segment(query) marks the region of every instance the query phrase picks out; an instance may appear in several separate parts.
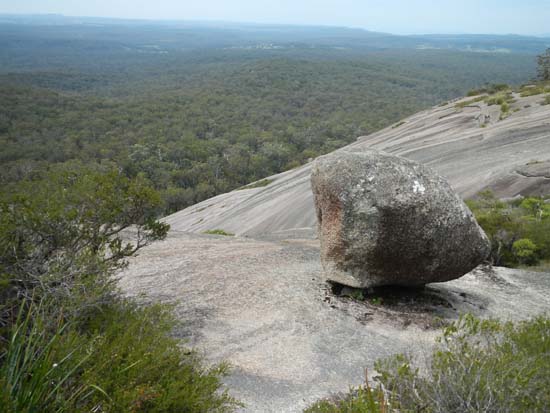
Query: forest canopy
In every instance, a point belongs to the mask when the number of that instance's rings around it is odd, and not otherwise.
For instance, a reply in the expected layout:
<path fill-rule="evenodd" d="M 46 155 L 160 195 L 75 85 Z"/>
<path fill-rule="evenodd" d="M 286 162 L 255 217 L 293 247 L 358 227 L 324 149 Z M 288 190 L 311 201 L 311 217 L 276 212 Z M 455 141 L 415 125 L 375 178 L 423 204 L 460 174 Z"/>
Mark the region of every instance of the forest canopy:
<path fill-rule="evenodd" d="M 392 36 L 348 29 L 273 27 L 143 26 L 102 21 L 100 25 L 0 25 L 0 144 L 0 183 L 16 182 L 50 166 L 71 161 L 115 165 L 130 179 L 143 174 L 162 195 L 163 215 L 265 177 L 295 167 L 393 123 L 424 108 L 465 94 L 467 90 L 489 83 L 521 83 L 535 72 L 535 54 L 517 53 L 516 38 L 457 37 L 444 47 L 441 39 Z"/>

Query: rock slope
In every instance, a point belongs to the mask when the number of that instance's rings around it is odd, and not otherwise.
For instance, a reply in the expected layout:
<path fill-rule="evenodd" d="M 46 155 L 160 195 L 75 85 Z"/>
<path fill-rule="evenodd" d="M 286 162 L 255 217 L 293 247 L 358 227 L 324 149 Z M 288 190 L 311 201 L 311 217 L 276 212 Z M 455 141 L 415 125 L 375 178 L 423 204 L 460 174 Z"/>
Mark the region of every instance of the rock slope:
<path fill-rule="evenodd" d="M 460 313 L 471 312 L 479 316 L 519 319 L 550 311 L 550 275 L 501 268 L 476 270 L 459 279 L 443 284 L 430 284 L 423 291 L 403 292 L 393 290 L 367 302 L 359 302 L 347 297 L 346 291 L 334 291 L 322 278 L 318 241 L 314 240 L 316 221 L 310 185 L 310 164 L 272 177 L 267 187 L 235 191 L 219 196 L 165 218 L 173 227 L 167 239 L 146 247 L 120 275 L 119 284 L 124 293 L 147 300 L 173 303 L 178 317 L 183 323 L 175 333 L 203 353 L 210 362 L 228 361 L 234 369 L 226 381 L 229 391 L 245 403 L 244 412 L 279 413 L 300 411 L 315 400 L 363 383 L 365 366 L 371 369 L 376 359 L 398 352 L 411 351 L 421 357 L 427 353 L 437 331 L 439 320 L 454 320 Z M 511 196 L 528 191 L 548 190 L 548 162 L 550 158 L 550 106 L 539 106 L 540 97 L 517 99 L 512 107 L 520 110 L 500 122 L 498 108 L 481 105 L 457 109 L 454 102 L 414 115 L 400 124 L 359 140 L 346 149 L 357 150 L 373 147 L 426 163 L 445 176 L 464 198 L 486 187 L 494 189 L 499 196 Z M 260 239 L 195 234 L 209 229 L 219 229 Z"/>
<path fill-rule="evenodd" d="M 246 404 L 245 413 L 297 413 L 316 400 L 337 392 L 343 392 L 363 382 L 366 367 L 372 372 L 374 360 L 399 352 L 413 352 L 420 357 L 427 355 L 436 335 L 440 319 L 454 320 L 461 313 L 471 312 L 480 316 L 519 319 L 550 310 L 550 274 L 532 273 L 502 268 L 474 271 L 457 280 L 441 284 L 430 284 L 423 292 L 383 294 L 366 303 L 335 295 L 324 281 L 319 258 L 319 246 L 316 240 L 261 241 L 251 239 L 182 233 L 173 230 L 165 241 L 155 243 L 143 250 L 120 276 L 120 287 L 128 294 L 150 301 L 174 303 L 177 317 L 183 322 L 177 335 L 206 355 L 207 360 L 213 362 L 228 361 L 232 366 L 232 371 L 225 381 L 229 391 Z"/>
<path fill-rule="evenodd" d="M 550 105 L 541 105 L 542 96 L 521 97 L 515 94 L 508 118 L 500 120 L 500 105 L 488 106 L 482 102 L 476 102 L 461 108 L 459 104 L 473 99 L 467 98 L 438 106 L 412 116 L 399 123 L 371 135 L 360 138 L 345 149 L 361 151 L 365 148 L 374 148 L 421 162 L 431 167 L 448 179 L 452 187 L 465 199 L 486 188 L 491 188 L 499 197 L 512 197 L 518 194 L 550 192 Z M 316 221 L 309 179 L 312 164 L 308 164 L 296 169 L 269 177 L 270 184 L 261 188 L 239 190 L 218 196 L 171 215 L 165 219 L 175 230 L 199 233 L 211 229 L 221 229 L 240 235 L 273 239 L 311 237 L 315 235 Z"/>

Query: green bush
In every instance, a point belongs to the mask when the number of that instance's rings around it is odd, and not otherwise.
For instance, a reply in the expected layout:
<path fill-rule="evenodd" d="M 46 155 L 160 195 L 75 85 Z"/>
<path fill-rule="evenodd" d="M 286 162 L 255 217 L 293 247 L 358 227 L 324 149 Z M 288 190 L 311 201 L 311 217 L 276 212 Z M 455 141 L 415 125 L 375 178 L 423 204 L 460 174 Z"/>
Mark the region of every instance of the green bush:
<path fill-rule="evenodd" d="M 516 323 L 493 320 L 480 320 L 472 316 L 466 316 L 446 329 L 433 353 L 425 374 L 420 374 L 421 370 L 410 357 L 401 355 L 377 362 L 376 369 L 381 374 L 378 378 L 395 399 L 400 412 L 452 413 L 497 412 L 548 412 L 550 408 L 550 374 L 550 318 L 542 317 Z"/>
<path fill-rule="evenodd" d="M 537 56 L 537 78 L 541 81 L 546 81 L 546 82 L 550 81 L 550 48 L 547 48 L 545 52 Z"/>
<path fill-rule="evenodd" d="M 82 367 L 81 377 L 83 382 L 99 386 L 107 395 L 97 392 L 78 406 L 81 412 L 89 411 L 100 403 L 105 411 L 120 412 L 231 412 L 238 405 L 225 391 L 221 391 L 220 378 L 227 373 L 227 367 L 224 363 L 207 369 L 202 366 L 201 359 L 193 352 L 180 347 L 177 339 L 170 337 L 176 323 L 169 310 L 160 306 L 140 307 L 130 302 L 120 302 L 106 308 L 85 325 L 85 337 L 93 344 L 90 357 Z"/>
<path fill-rule="evenodd" d="M 485 100 L 486 98 L 486 96 L 478 96 L 478 97 L 468 100 L 460 102 L 456 104 L 455 103 L 455 107 L 460 109 L 465 107 L 467 106 L 474 105 L 474 104 Z"/>
<path fill-rule="evenodd" d="M 366 385 L 353 390 L 348 394 L 338 398 L 323 400 L 316 403 L 305 410 L 304 413 L 385 413 L 391 411 L 389 405 L 381 388 L 373 389 L 367 383 Z"/>
<path fill-rule="evenodd" d="M 505 202 L 496 199 L 491 192 L 482 192 L 473 200 L 468 200 L 467 203 L 481 226 L 491 241 L 491 260 L 496 265 L 514 266 L 521 265 L 534 265 L 540 260 L 550 260 L 550 206 L 543 198 L 531 197 L 526 198 L 521 201 Z"/>
<path fill-rule="evenodd" d="M 467 93 L 467 96 L 475 96 L 485 94 L 493 94 L 498 92 L 505 91 L 510 89 L 510 86 L 506 84 L 493 84 L 482 88 L 471 90 Z"/>
<path fill-rule="evenodd" d="M 210 230 L 204 231 L 204 234 L 213 235 L 232 236 L 234 236 L 234 234 L 226 231 L 222 229 L 212 229 L 214 230 Z"/>
<path fill-rule="evenodd" d="M 257 181 L 247 185 L 238 188 L 238 190 L 250 189 L 263 187 L 267 186 L 274 181 L 270 180 L 271 179 L 263 179 L 258 181 Z M 296 167 L 301 165 L 297 163 Z"/>
<path fill-rule="evenodd" d="M 165 237 L 169 226 L 154 220 L 161 197 L 140 177 L 131 180 L 112 170 L 75 169 L 51 171 L 0 192 L 0 345 L 0 412 L 14 413 L 69 412 L 231 412 L 238 404 L 222 390 L 220 380 L 227 370 L 224 364 L 205 369 L 197 355 L 180 347 L 179 341 L 171 337 L 175 322 L 168 309 L 156 306 L 139 306 L 130 299 L 120 298 L 112 275 L 126 264 L 126 259 L 148 243 Z"/>
<path fill-rule="evenodd" d="M 539 83 L 534 85 L 529 85 L 523 86 L 520 90 L 520 96 L 522 97 L 526 97 L 538 95 L 546 93 L 550 91 L 550 85 L 548 84 L 543 83 Z"/>
<path fill-rule="evenodd" d="M 306 409 L 305 413 L 380 413 L 384 412 L 417 413 L 507 413 L 528 412 L 533 413 L 550 411 L 550 339 L 550 319 L 546 315 L 515 323 L 495 320 L 481 320 L 467 314 L 445 329 L 442 336 L 438 339 L 427 364 L 418 364 L 411 356 L 400 354 L 376 362 L 375 367 L 378 373 L 377 380 L 381 387 L 373 389 L 367 385 L 335 399 L 321 401 Z"/>
<path fill-rule="evenodd" d="M 506 91 L 508 92 L 500 92 L 485 98 L 485 102 L 490 106 L 493 105 L 502 105 L 506 103 L 511 103 L 514 101 L 513 96 L 511 91 Z"/>
<path fill-rule="evenodd" d="M 0 271 L 3 281 L 0 292 L 0 325 L 8 323 L 8 319 L 13 317 L 13 308 L 18 307 L 20 297 L 39 301 L 46 296 L 53 306 L 64 306 L 66 311 L 77 313 L 94 307 L 95 303 L 105 301 L 114 291 L 112 273 L 125 265 L 126 259 L 148 243 L 165 237 L 168 230 L 168 225 L 156 221 L 156 213 L 161 201 L 157 192 L 153 190 L 143 178 L 128 179 L 115 170 L 97 170 L 76 166 L 69 168 L 48 171 L 34 179 L 22 181 L 15 185 L 3 188 L 0 192 Z"/>
<path fill-rule="evenodd" d="M 129 301 L 119 300 L 104 307 L 91 318 L 75 323 L 60 319 L 51 332 L 42 321 L 42 314 L 33 307 L 16 324 L 5 353 L 1 355 L 0 374 L 0 400 L 4 401 L 2 412 L 24 413 L 57 411 L 64 412 L 88 412 L 93 411 L 118 412 L 231 412 L 238 405 L 221 387 L 220 379 L 227 371 L 227 366 L 223 364 L 206 369 L 196 354 L 179 346 L 178 341 L 170 336 L 175 322 L 168 309 L 160 306 L 140 307 Z"/>
<path fill-rule="evenodd" d="M 501 108 L 501 112 L 500 119 L 507 117 L 510 111 L 510 104 L 514 102 L 512 91 L 510 89 L 507 85 L 494 85 L 493 87 L 470 91 L 467 96 L 476 96 L 472 99 L 463 101 L 456 104 L 455 107 L 459 109 L 475 104 L 482 101 L 489 105 L 499 105 Z"/>
<path fill-rule="evenodd" d="M 532 265 L 536 264 L 538 260 L 537 260 L 536 256 L 537 246 L 529 239 L 523 238 L 516 241 L 512 244 L 512 251 L 513 253 L 521 264 Z"/>

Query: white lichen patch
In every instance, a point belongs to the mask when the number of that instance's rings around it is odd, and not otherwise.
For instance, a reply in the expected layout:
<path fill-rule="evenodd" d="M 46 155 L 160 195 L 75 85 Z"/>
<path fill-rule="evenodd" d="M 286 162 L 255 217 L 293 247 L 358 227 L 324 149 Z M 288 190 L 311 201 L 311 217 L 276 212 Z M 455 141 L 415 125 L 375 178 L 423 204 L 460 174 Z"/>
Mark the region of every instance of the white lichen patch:
<path fill-rule="evenodd" d="M 416 193 L 424 194 L 426 190 L 426 189 L 419 181 L 415 180 L 413 186 L 413 192 Z"/>

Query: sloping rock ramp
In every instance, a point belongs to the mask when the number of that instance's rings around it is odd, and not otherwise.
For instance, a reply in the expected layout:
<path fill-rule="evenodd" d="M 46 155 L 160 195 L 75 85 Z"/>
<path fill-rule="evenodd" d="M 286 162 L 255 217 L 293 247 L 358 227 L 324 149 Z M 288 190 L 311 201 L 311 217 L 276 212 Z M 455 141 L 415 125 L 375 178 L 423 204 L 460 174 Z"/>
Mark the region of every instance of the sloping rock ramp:
<path fill-rule="evenodd" d="M 226 384 L 230 392 L 246 404 L 244 412 L 272 413 L 298 412 L 316 400 L 363 383 L 366 367 L 372 372 L 374 360 L 398 352 L 413 352 L 421 358 L 427 354 L 442 320 L 455 320 L 460 313 L 470 312 L 480 316 L 519 319 L 550 310 L 550 274 L 534 273 L 501 268 L 476 270 L 460 279 L 442 284 L 430 284 L 424 290 L 379 292 L 374 301 L 362 302 L 340 295 L 321 279 L 318 244 L 315 240 L 291 239 L 284 241 L 273 241 L 192 234 L 172 231 L 165 241 L 155 243 L 143 250 L 120 276 L 120 287 L 128 294 L 149 301 L 175 303 L 177 317 L 183 322 L 177 331 L 178 336 L 203 353 L 209 362 L 228 361 L 233 367 Z"/>

